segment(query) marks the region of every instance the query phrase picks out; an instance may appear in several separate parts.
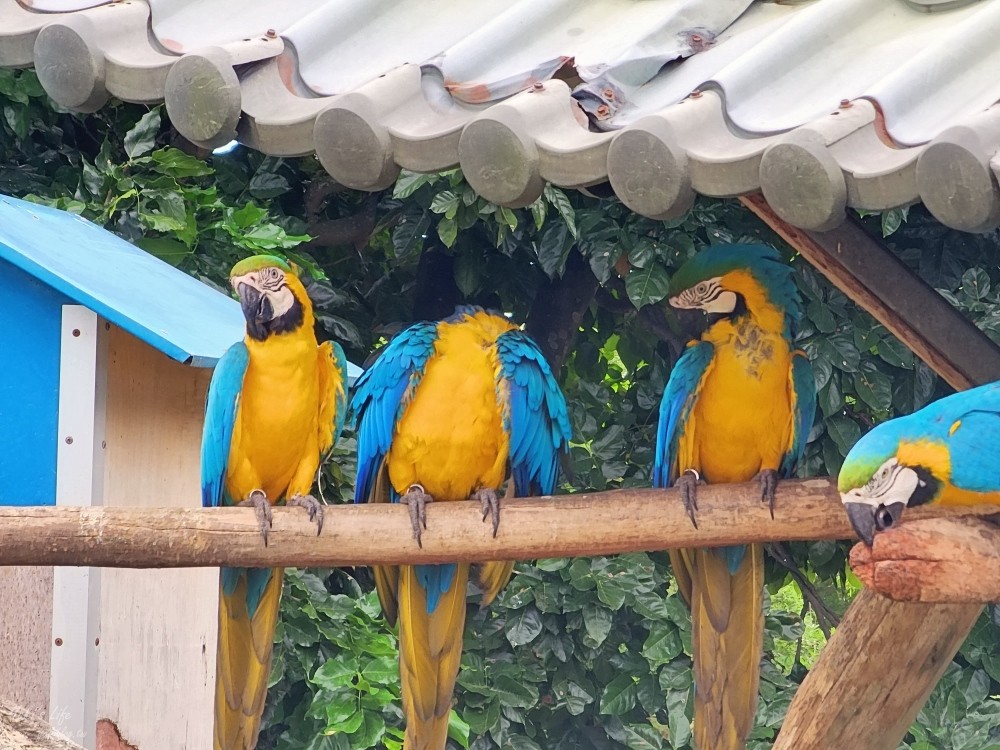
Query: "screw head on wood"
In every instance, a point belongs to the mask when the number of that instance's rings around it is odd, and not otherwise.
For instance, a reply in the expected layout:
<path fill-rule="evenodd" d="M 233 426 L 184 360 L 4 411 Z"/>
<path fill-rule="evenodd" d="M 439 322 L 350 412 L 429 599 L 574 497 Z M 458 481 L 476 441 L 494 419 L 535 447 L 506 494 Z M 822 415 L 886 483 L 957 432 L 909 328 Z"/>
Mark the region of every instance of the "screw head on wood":
<path fill-rule="evenodd" d="M 54 644 L 58 647 L 63 645 L 63 639 L 58 637 L 54 639 Z"/>
<path fill-rule="evenodd" d="M 702 92 L 700 90 L 696 89 L 690 94 L 690 98 L 692 98 L 696 99 L 701 97 L 702 96 Z"/>
<path fill-rule="evenodd" d="M 276 37 L 276 31 L 273 29 L 268 29 L 266 32 L 267 39 L 268 38 L 272 39 Z"/>
<path fill-rule="evenodd" d="M 842 99 L 839 104 L 839 109 L 845 109 L 849 108 L 853 106 L 851 101 L 847 99 Z"/>
<path fill-rule="evenodd" d="M 68 444 L 72 444 L 74 441 L 72 436 L 67 436 L 65 439 L 65 443 Z"/>
<path fill-rule="evenodd" d="M 78 337 L 82 334 L 81 333 L 80 329 L 73 329 L 72 332 L 72 336 L 74 337 Z"/>

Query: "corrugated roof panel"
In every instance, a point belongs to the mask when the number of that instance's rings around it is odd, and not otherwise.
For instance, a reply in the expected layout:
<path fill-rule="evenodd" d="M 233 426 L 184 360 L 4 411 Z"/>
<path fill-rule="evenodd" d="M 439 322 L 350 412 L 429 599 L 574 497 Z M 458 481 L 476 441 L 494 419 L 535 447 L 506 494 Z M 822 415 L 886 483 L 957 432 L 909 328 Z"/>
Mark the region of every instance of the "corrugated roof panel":
<path fill-rule="evenodd" d="M 0 0 L 0 64 L 22 65 L 32 55 L 44 86 L 59 103 L 83 109 L 102 106 L 109 93 L 131 101 L 166 101 L 171 120 L 184 135 L 207 147 L 238 137 L 268 154 L 293 155 L 315 151 L 333 177 L 352 188 L 383 189 L 403 167 L 431 171 L 459 165 L 482 195 L 504 205 L 523 205 L 539 194 L 546 179 L 571 188 L 608 180 L 626 204 L 649 215 L 675 215 L 698 191 L 713 195 L 737 195 L 761 189 L 781 216 L 808 229 L 834 225 L 846 204 L 869 209 L 903 205 L 935 194 L 928 206 L 948 225 L 975 232 L 1000 220 L 1000 194 L 992 165 L 997 149 L 991 105 L 1000 99 L 1000 0 L 957 2 L 924 0 L 815 0 L 799 3 L 723 0 L 520 0 L 512 4 L 491 0 L 259 2 L 244 5 L 234 0 L 153 0 L 152 42 L 142 0 L 52 16 L 29 12 L 12 0 Z M 917 169 L 925 151 L 934 152 L 935 169 Z M 941 169 L 948 159 L 962 161 L 963 168 Z M 189 51 L 182 58 L 163 52 L 166 48 Z M 694 88 L 705 92 L 698 102 L 688 97 Z M 815 206 L 801 196 L 822 195 Z"/>
<path fill-rule="evenodd" d="M 172 52 L 182 54 L 215 45 L 223 45 L 265 36 L 268 30 L 281 34 L 297 21 L 308 14 L 317 4 L 311 0 L 283 0 L 277 3 L 247 2 L 243 0 L 214 0 L 207 2 L 200 0 L 149 0 L 151 11 L 151 30 L 161 45 Z"/>

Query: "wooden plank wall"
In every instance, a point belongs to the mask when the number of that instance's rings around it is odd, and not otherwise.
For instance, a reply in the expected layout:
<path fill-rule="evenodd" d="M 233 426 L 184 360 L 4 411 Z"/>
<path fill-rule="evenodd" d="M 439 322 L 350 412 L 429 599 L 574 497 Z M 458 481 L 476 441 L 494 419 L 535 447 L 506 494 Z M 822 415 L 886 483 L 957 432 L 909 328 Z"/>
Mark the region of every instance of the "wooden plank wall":
<path fill-rule="evenodd" d="M 98 718 L 113 722 L 123 740 L 141 750 L 201 750 L 212 746 L 218 603 L 218 570 L 211 568 L 164 570 L 107 569 L 103 571 L 101 645 Z M 205 394 L 212 371 L 180 365 L 123 331 L 111 327 L 109 345 L 105 506 L 163 506 L 180 497 L 184 505 L 200 505 L 200 446 Z"/>

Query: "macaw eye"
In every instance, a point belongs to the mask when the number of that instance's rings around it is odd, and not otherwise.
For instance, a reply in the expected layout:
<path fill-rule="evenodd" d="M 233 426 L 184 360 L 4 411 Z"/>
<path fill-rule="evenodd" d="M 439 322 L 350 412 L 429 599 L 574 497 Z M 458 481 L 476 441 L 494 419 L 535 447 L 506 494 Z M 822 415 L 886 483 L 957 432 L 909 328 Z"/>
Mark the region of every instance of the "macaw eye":
<path fill-rule="evenodd" d="M 892 526 L 894 522 L 892 515 L 884 505 L 880 505 L 876 510 L 875 515 L 875 523 L 877 528 L 884 531 Z"/>
<path fill-rule="evenodd" d="M 699 295 L 703 295 L 707 290 L 707 285 L 704 281 L 695 286 L 695 293 Z"/>

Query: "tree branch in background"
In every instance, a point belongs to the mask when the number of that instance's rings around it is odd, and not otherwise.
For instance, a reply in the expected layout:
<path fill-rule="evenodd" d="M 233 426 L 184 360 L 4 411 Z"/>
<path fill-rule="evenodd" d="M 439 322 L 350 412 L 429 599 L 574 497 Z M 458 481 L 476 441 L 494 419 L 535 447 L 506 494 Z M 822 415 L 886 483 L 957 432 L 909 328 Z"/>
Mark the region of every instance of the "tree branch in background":
<path fill-rule="evenodd" d="M 612 277 L 605 286 L 597 290 L 595 300 L 599 306 L 611 312 L 622 315 L 634 315 L 641 326 L 661 340 L 669 345 L 671 352 L 671 358 L 674 362 L 686 346 L 686 339 L 673 331 L 661 306 L 657 304 L 645 306 L 637 311 L 627 296 L 622 278 Z M 619 292 L 617 298 L 611 291 Z"/>
<path fill-rule="evenodd" d="M 430 246 L 421 253 L 417 268 L 414 287 L 413 310 L 413 320 L 436 320 L 452 315 L 457 305 L 464 299 L 455 281 L 454 274 L 454 256 L 446 252 L 439 247 Z"/>
<path fill-rule="evenodd" d="M 367 243 L 375 227 L 376 221 L 376 211 L 380 195 L 373 193 L 365 198 L 358 212 L 349 216 L 333 219 L 320 219 L 318 214 L 309 216 L 307 232 L 314 238 L 305 244 L 304 248 L 328 248 L 352 244 L 359 253 Z M 307 201 L 311 199 L 315 205 L 321 206 L 325 196 L 321 198 L 322 190 L 312 197 L 307 196 Z"/>
<path fill-rule="evenodd" d="M 554 372 L 557 376 L 574 342 L 584 314 L 598 290 L 599 282 L 586 259 L 577 251 L 573 250 L 568 255 L 564 273 L 560 278 L 547 280 L 539 289 L 533 303 L 526 322 L 526 329 L 539 345 Z"/>

